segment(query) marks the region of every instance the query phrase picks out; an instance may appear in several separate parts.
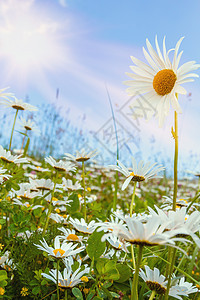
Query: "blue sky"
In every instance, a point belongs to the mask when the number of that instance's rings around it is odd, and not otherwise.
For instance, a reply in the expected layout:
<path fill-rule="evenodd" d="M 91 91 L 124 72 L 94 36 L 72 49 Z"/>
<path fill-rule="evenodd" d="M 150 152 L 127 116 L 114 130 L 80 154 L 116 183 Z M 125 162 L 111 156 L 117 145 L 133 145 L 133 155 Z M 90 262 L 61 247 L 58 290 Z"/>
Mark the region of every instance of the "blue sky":
<path fill-rule="evenodd" d="M 128 79 L 125 73 L 129 71 L 131 63 L 130 54 L 143 60 L 142 48 L 145 44 L 145 39 L 148 38 L 154 46 L 154 37 L 157 33 L 160 46 L 165 35 L 168 49 L 174 47 L 180 36 L 186 36 L 180 48 L 184 51 L 181 63 L 191 60 L 200 62 L 199 39 L 200 17 L 199 19 L 200 1 L 152 1 L 76 0 L 0 0 L 0 53 L 1 83 L 2 87 L 9 86 L 19 99 L 29 95 L 31 104 L 50 103 L 55 103 L 56 88 L 59 88 L 58 105 L 70 108 L 70 116 L 75 125 L 80 115 L 86 114 L 85 129 L 96 131 L 110 118 L 111 114 L 105 85 L 107 86 L 114 108 L 117 120 L 129 131 L 134 131 L 130 122 L 121 118 L 118 111 L 122 105 L 128 101 L 123 81 Z M 190 150 L 199 154 L 199 138 L 196 130 L 200 125 L 199 117 L 200 107 L 199 101 L 200 83 L 198 78 L 195 83 L 185 85 L 188 93 L 192 93 L 191 97 L 182 96 L 180 100 L 183 112 L 180 118 L 180 146 L 182 150 L 179 158 L 186 159 Z M 153 120 L 149 124 L 141 120 L 140 127 L 141 146 L 145 159 L 149 158 L 151 148 L 149 141 L 154 135 L 156 139 L 155 146 L 165 155 L 173 158 L 173 142 L 170 133 L 173 120 L 172 112 L 162 129 L 158 128 L 157 121 Z"/>

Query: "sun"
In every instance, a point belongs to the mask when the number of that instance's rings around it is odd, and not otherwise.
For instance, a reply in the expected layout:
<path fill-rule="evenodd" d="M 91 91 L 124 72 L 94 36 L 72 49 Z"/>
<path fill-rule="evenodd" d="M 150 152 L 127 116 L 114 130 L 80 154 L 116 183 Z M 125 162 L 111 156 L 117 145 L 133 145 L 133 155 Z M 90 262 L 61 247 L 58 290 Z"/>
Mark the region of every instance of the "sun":
<path fill-rule="evenodd" d="M 7 57 L 11 64 L 17 65 L 23 68 L 28 68 L 31 66 L 43 64 L 48 60 L 49 60 L 55 50 L 55 46 L 53 42 L 52 38 L 44 24 L 38 24 L 37 20 L 29 18 L 25 16 L 23 18 L 18 20 L 14 24 L 10 24 L 8 29 L 5 30 L 3 34 L 0 35 L 1 45 L 0 55 Z"/>
<path fill-rule="evenodd" d="M 47 11 L 42 13 L 40 13 L 39 9 L 36 10 L 33 6 L 34 1 L 28 0 L 14 0 L 7 0 L 8 2 L 4 1 L 4 7 L 0 2 L 0 64 L 2 63 L 5 67 L 8 74 L 20 73 L 24 75 L 36 72 L 40 73 L 45 69 L 49 70 L 59 66 L 60 63 L 67 54 L 67 49 L 63 45 L 60 36 L 60 32 L 61 24 L 58 19 L 51 18 Z"/>

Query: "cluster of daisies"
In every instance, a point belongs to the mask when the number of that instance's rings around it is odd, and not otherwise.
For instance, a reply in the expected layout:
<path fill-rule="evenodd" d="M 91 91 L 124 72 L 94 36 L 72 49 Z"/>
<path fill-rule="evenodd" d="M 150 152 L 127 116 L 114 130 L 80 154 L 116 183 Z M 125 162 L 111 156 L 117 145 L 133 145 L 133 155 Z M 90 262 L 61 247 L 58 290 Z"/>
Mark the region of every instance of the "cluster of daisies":
<path fill-rule="evenodd" d="M 88 160 L 92 160 L 98 154 L 96 150 L 88 152 L 83 148 L 74 155 L 65 152 L 64 159 L 56 160 L 50 156 L 45 158 L 43 164 L 28 157 L 23 152 L 15 155 L 11 152 L 12 136 L 18 112 L 23 111 L 37 111 L 36 107 L 17 99 L 14 95 L 2 89 L 0 93 L 0 104 L 12 108 L 16 111 L 11 137 L 9 151 L 0 146 L 0 158 L 2 166 L 0 168 L 0 182 L 1 188 L 14 178 L 18 167 L 23 170 L 24 182 L 20 179 L 17 188 L 15 185 L 6 193 L 6 197 L 10 199 L 12 207 L 19 207 L 31 213 L 37 209 L 41 209 L 45 218 L 45 224 L 38 223 L 36 230 L 42 237 L 39 243 L 33 245 L 57 262 L 57 268 L 52 269 L 47 273 L 43 271 L 42 276 L 57 285 L 57 294 L 59 300 L 59 288 L 68 289 L 94 278 L 94 267 L 86 250 L 89 236 L 95 232 L 102 232 L 101 242 L 106 242 L 107 247 L 101 256 L 110 259 L 114 259 L 123 264 L 127 264 L 132 271 L 134 277 L 131 299 L 138 300 L 133 298 L 137 290 L 134 286 L 137 282 L 137 274 L 152 292 L 151 299 L 156 295 L 168 295 L 177 299 L 199 292 L 197 287 L 187 281 L 181 272 L 178 277 L 175 271 L 170 278 L 161 274 L 159 269 L 155 267 L 152 269 L 147 265 L 145 259 L 143 267 L 135 262 L 134 252 L 138 252 L 138 256 L 142 261 L 142 251 L 146 249 L 177 249 L 181 255 L 187 257 L 186 250 L 189 244 L 194 244 L 196 248 L 200 248 L 200 219 L 199 204 L 195 200 L 189 201 L 191 194 L 187 200 L 180 197 L 176 201 L 176 210 L 172 210 L 173 199 L 171 194 L 164 198 L 161 206 L 148 207 L 148 212 L 134 214 L 134 206 L 135 192 L 139 198 L 145 190 L 142 183 L 151 179 L 161 178 L 164 167 L 156 163 L 152 164 L 141 161 L 138 164 L 132 156 L 132 168 L 126 167 L 119 159 L 116 165 L 100 168 L 112 178 L 116 170 L 120 176 L 120 188 L 118 196 L 122 193 L 133 191 L 130 207 L 130 212 L 123 210 L 117 204 L 117 210 L 112 212 L 107 221 L 102 221 L 100 217 L 87 222 L 87 207 L 90 202 L 94 202 L 98 198 L 94 195 L 89 197 L 86 191 L 86 167 L 91 174 L 96 171 L 97 167 L 88 166 Z M 127 91 L 130 95 L 141 94 L 144 107 L 148 105 L 147 119 L 156 114 L 159 119 L 159 125 L 162 126 L 165 119 L 169 112 L 170 104 L 177 113 L 181 113 L 181 108 L 178 101 L 178 94 L 185 94 L 186 90 L 181 86 L 199 76 L 192 72 L 198 69 L 199 65 L 192 61 L 179 66 L 182 52 L 178 53 L 182 38 L 177 43 L 174 49 L 166 50 L 165 39 L 163 41 L 163 52 L 160 48 L 156 37 L 155 42 L 157 53 L 153 48 L 147 38 L 146 43 L 148 51 L 142 49 L 148 65 L 134 57 L 130 57 L 135 65 L 130 67 L 133 73 L 126 73 L 132 79 L 124 83 L 130 86 Z M 72 218 L 69 212 L 69 207 L 74 204 L 71 196 L 74 192 L 79 194 L 79 212 L 85 218 Z M 30 130 L 38 132 L 38 128 L 32 120 L 27 120 L 21 117 L 18 123 L 25 131 L 25 136 Z M 52 244 L 48 244 L 45 238 L 50 222 L 56 225 L 59 233 L 51 240 Z M 13 265 L 10 254 L 7 250 L 0 259 L 0 265 Z M 28 231 L 18 234 L 27 241 L 34 231 Z M 10 216 L 2 216 L 9 225 Z M 158 189 L 163 189 L 159 186 L 154 193 L 156 200 Z M 152 251 L 153 257 L 159 259 L 156 252 Z M 79 174 L 79 163 L 82 167 L 82 174 Z"/>

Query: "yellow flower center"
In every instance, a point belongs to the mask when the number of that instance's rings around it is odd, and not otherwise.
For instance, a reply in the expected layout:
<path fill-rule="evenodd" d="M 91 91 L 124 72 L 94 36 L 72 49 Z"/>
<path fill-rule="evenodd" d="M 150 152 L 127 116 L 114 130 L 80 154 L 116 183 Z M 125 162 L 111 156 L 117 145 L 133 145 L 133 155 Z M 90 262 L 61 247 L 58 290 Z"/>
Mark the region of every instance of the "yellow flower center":
<path fill-rule="evenodd" d="M 130 176 L 134 176 L 135 175 L 133 171 L 132 173 L 131 171 Z"/>
<path fill-rule="evenodd" d="M 70 240 L 75 241 L 79 240 L 78 236 L 74 234 L 69 234 L 67 238 L 67 240 Z"/>
<path fill-rule="evenodd" d="M 163 96 L 169 94 L 172 90 L 174 86 L 177 79 L 176 74 L 170 69 L 163 69 L 156 74 L 153 80 L 153 87 L 157 94 Z"/>
<path fill-rule="evenodd" d="M 88 282 L 89 280 L 87 276 L 82 276 L 81 279 L 82 282 Z"/>
<path fill-rule="evenodd" d="M 56 256 L 58 252 L 59 252 L 61 256 L 65 253 L 65 251 L 61 249 L 57 249 L 53 250 L 53 252 Z"/>

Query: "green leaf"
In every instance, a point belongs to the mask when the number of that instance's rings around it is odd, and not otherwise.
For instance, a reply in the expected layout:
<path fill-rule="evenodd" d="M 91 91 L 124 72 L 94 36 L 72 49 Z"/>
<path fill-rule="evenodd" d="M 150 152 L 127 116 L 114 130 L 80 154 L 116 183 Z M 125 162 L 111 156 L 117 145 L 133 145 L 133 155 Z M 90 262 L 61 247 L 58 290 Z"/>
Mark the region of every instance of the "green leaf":
<path fill-rule="evenodd" d="M 106 280 L 110 280 L 110 279 L 114 280 L 118 280 L 120 277 L 120 275 L 117 269 L 113 269 L 109 270 L 109 271 L 105 273 L 104 278 Z"/>
<path fill-rule="evenodd" d="M 1 281 L 0 282 L 0 287 L 5 287 L 7 285 L 7 281 L 5 280 Z"/>
<path fill-rule="evenodd" d="M 100 232 L 94 231 L 91 236 L 90 236 L 88 240 L 88 244 L 86 248 L 87 253 L 91 260 L 96 260 L 104 253 L 106 246 L 106 242 L 101 242 L 101 239 L 104 233 L 105 232 Z"/>
<path fill-rule="evenodd" d="M 26 145 L 24 149 L 24 153 L 23 156 L 25 157 L 28 150 L 29 145 L 30 141 L 30 137 L 29 139 L 28 137 Z"/>
<path fill-rule="evenodd" d="M 66 209 L 70 212 L 68 213 L 73 213 L 79 210 L 80 205 L 79 201 L 78 194 L 74 193 L 73 194 L 69 196 L 68 200 L 73 200 L 73 202 L 71 202 L 69 207 Z"/>
<path fill-rule="evenodd" d="M 112 270 L 112 269 L 116 269 L 116 262 L 114 261 L 109 260 L 105 265 L 105 273 L 106 273 Z"/>
<path fill-rule="evenodd" d="M 72 291 L 73 295 L 77 298 L 75 299 L 82 300 L 83 300 L 83 297 L 81 291 L 77 288 L 73 288 Z"/>
<path fill-rule="evenodd" d="M 120 298 L 120 295 L 114 292 L 110 292 L 110 293 L 112 296 L 112 297 L 116 298 Z"/>
<path fill-rule="evenodd" d="M 91 291 L 87 297 L 86 299 L 89 300 L 94 299 L 95 293 L 96 292 Z"/>
<path fill-rule="evenodd" d="M 97 260 L 96 267 L 96 268 L 99 274 L 101 275 L 105 273 L 105 265 L 108 260 L 109 259 L 104 258 L 100 258 Z"/>
<path fill-rule="evenodd" d="M 40 290 L 40 286 L 37 286 L 33 288 L 32 291 L 33 294 L 36 295 L 39 293 L 40 293 L 41 289 Z"/>
<path fill-rule="evenodd" d="M 8 277 L 7 276 L 7 272 L 4 270 L 0 270 L 0 281 L 6 280 Z"/>
<path fill-rule="evenodd" d="M 116 281 L 120 283 L 122 283 L 129 279 L 131 275 L 131 271 L 129 267 L 126 265 L 120 264 L 116 264 L 116 267 L 120 275 L 120 278 L 117 280 Z"/>

